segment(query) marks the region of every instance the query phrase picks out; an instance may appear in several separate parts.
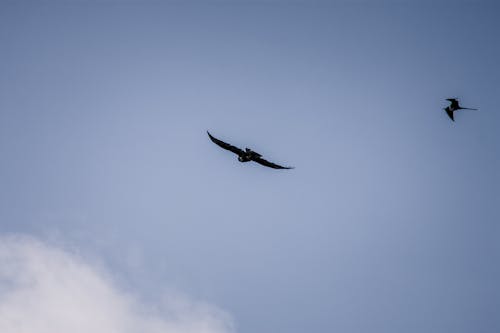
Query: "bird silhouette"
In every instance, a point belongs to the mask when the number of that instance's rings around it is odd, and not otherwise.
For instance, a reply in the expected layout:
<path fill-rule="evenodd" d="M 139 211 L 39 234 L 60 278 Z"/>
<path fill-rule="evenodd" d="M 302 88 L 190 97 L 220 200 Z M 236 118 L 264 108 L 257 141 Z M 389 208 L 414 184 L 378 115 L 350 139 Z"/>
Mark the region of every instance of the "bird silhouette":
<path fill-rule="evenodd" d="M 285 167 L 268 161 L 262 158 L 262 155 L 248 148 L 244 150 L 227 143 L 214 137 L 207 131 L 208 137 L 209 135 L 210 140 L 222 148 L 230 151 L 238 155 L 238 161 L 242 162 L 246 162 L 253 161 L 262 165 L 268 167 L 275 169 L 293 169 L 293 167 Z"/>
<path fill-rule="evenodd" d="M 447 114 L 452 121 L 454 121 L 454 112 L 460 110 L 477 110 L 479 109 L 461 107 L 459 104 L 459 103 L 458 99 L 454 98 L 445 99 L 450 102 L 450 105 L 443 109 Z"/>

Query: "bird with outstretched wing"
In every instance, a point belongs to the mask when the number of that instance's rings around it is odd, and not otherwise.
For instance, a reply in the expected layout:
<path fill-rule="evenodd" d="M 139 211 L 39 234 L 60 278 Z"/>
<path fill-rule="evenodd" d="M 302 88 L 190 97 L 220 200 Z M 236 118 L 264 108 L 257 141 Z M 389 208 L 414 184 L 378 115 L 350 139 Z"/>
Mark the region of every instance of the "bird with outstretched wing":
<path fill-rule="evenodd" d="M 458 99 L 454 98 L 445 99 L 450 102 L 450 105 L 445 108 L 444 109 L 446 113 L 452 121 L 456 121 L 454 119 L 454 112 L 458 111 L 459 110 L 478 110 L 478 109 L 462 107 L 459 104 L 459 103 Z"/>
<path fill-rule="evenodd" d="M 213 136 L 207 131 L 208 137 L 209 135 L 210 140 L 222 148 L 230 151 L 238 155 L 238 161 L 242 162 L 246 162 L 253 161 L 262 165 L 268 167 L 275 169 L 293 169 L 293 167 L 287 167 L 276 164 L 263 159 L 261 155 L 248 148 L 243 150 L 230 144 L 218 139 Z"/>

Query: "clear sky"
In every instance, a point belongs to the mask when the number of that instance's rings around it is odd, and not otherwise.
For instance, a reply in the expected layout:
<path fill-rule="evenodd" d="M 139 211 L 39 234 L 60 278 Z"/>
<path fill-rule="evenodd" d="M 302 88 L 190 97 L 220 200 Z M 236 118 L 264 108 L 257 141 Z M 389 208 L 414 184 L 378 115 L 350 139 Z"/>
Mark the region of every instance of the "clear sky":
<path fill-rule="evenodd" d="M 63 1 L 21 4 L 0 2 L 0 233 L 3 237 L 3 265 L 24 248 L 26 262 L 38 253 L 60 253 L 112 277 L 114 292 L 125 291 L 150 308 L 177 292 L 221 310 L 234 324 L 226 329 L 241 333 L 312 332 L 415 332 L 494 333 L 500 331 L 500 110 L 496 101 L 500 95 L 500 5 L 494 1 L 352 1 L 326 2 L 247 1 L 179 2 Z M 234 155 L 209 142 L 206 132 L 240 147 L 250 147 L 276 163 L 295 166 L 295 170 L 273 170 L 254 163 L 239 163 Z M 9 305 L 6 295 L 16 291 L 18 269 L 0 275 L 0 327 L 5 327 Z M 457 112 L 453 124 L 442 109 L 448 97 L 459 97 L 463 105 L 481 110 Z M 66 267 L 56 260 L 46 267 Z M 62 275 L 73 281 L 79 273 Z M 180 325 L 173 332 L 189 332 Z"/>

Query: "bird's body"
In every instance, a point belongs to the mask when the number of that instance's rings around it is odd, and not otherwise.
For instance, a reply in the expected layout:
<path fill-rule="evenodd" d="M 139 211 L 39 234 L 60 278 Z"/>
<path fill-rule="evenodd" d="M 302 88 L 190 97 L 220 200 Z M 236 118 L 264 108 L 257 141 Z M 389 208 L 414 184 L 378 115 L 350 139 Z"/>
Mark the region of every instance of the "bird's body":
<path fill-rule="evenodd" d="M 448 100 L 450 103 L 450 105 L 445 108 L 444 109 L 447 114 L 452 121 L 454 121 L 454 112 L 465 109 L 466 110 L 477 110 L 477 109 L 461 107 L 458 100 L 454 98 L 450 98 L 445 100 Z"/>
<path fill-rule="evenodd" d="M 275 164 L 266 160 L 262 158 L 262 155 L 246 147 L 245 150 L 240 149 L 214 137 L 207 131 L 207 133 L 212 142 L 213 142 L 222 148 L 230 151 L 238 155 L 238 162 L 248 162 L 253 161 L 265 166 L 276 169 L 291 169 L 294 167 L 286 167 Z"/>
<path fill-rule="evenodd" d="M 248 148 L 245 148 L 245 151 L 243 151 L 243 154 L 239 154 L 238 159 L 241 162 L 247 162 L 252 161 L 263 156 L 255 152 Z"/>

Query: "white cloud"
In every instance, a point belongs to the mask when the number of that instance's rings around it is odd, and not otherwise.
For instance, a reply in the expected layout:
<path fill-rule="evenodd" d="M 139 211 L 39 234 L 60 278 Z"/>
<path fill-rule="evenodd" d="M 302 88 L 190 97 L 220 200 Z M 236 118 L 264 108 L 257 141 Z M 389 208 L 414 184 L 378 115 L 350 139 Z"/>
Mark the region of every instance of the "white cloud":
<path fill-rule="evenodd" d="M 166 306 L 159 307 L 141 303 L 131 295 L 119 289 L 102 269 L 90 264 L 72 253 L 46 244 L 32 238 L 16 236 L 0 237 L 0 332 L 5 333 L 173 333 L 224 333 L 233 331 L 230 319 L 225 313 L 210 305 L 191 301 L 181 297 L 169 295 Z"/>

